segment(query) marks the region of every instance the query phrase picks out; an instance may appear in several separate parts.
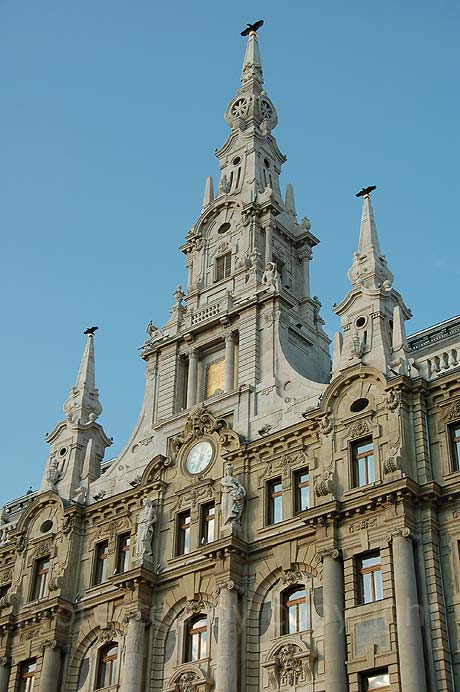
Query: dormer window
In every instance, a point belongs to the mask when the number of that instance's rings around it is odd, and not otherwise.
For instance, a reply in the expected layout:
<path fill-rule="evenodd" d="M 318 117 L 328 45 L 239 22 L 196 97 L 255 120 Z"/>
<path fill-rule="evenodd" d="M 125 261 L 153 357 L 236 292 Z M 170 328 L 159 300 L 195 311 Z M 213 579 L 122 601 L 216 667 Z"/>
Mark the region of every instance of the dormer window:
<path fill-rule="evenodd" d="M 217 282 L 229 277 L 231 272 L 231 253 L 229 252 L 216 258 L 215 263 L 215 281 Z"/>

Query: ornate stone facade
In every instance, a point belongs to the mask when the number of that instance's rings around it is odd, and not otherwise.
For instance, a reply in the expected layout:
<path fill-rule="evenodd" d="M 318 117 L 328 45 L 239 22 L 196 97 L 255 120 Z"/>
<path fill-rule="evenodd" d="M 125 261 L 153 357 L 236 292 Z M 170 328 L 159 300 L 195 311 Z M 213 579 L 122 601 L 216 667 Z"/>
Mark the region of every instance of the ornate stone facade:
<path fill-rule="evenodd" d="M 51 447 L 40 490 L 6 504 L 0 517 L 0 692 L 18 692 L 26 674 L 37 692 L 210 692 L 263 692 L 289 690 L 312 692 L 359 692 L 378 679 L 378 689 L 400 692 L 453 692 L 460 687 L 459 633 L 460 451 L 459 317 L 407 338 L 404 323 L 411 316 L 400 294 L 392 287 L 393 277 L 381 250 L 369 194 L 364 195 L 359 245 L 349 272 L 351 291 L 335 309 L 343 326 L 334 339 L 332 367 L 318 299 L 310 295 L 308 267 L 316 240 L 308 220 L 297 221 L 292 186 L 282 196 L 278 177 L 284 160 L 273 135 L 278 113 L 264 90 L 257 36 L 250 32 L 239 90 L 224 114 L 231 133 L 217 155 L 222 173 L 215 196 L 213 180 L 206 181 L 202 212 L 182 245 L 189 275 L 187 290 L 177 287 L 169 321 L 160 329 L 150 321 L 141 354 L 146 363 L 146 388 L 142 414 L 121 455 L 105 463 L 102 455 L 111 442 L 97 421 L 101 409 L 94 375 L 94 335 L 89 334 L 77 379 L 64 406 L 65 417 L 46 438 Z"/>

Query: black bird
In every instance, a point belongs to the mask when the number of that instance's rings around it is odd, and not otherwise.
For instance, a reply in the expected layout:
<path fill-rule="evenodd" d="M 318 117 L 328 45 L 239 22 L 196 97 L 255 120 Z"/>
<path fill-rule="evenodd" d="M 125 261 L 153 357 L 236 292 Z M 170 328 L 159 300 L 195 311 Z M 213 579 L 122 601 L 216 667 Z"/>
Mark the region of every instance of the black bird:
<path fill-rule="evenodd" d="M 242 36 L 246 36 L 250 34 L 252 32 L 256 33 L 259 28 L 264 24 L 264 20 L 260 20 L 252 24 L 247 23 L 247 28 L 244 29 L 241 33 Z"/>
<path fill-rule="evenodd" d="M 98 330 L 98 326 L 92 326 L 94 327 L 87 328 L 84 332 L 85 335 L 94 335 L 95 331 Z"/>
<path fill-rule="evenodd" d="M 360 197 L 365 195 L 369 195 L 370 193 L 376 189 L 376 186 L 369 186 L 366 188 L 362 188 L 362 190 L 356 194 L 356 197 Z"/>

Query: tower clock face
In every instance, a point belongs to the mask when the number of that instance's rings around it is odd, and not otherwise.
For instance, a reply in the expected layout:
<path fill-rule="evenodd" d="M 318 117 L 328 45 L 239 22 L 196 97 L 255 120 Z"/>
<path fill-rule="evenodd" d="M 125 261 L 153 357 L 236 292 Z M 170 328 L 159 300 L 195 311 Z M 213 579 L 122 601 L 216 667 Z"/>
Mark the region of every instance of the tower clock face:
<path fill-rule="evenodd" d="M 205 440 L 198 443 L 193 446 L 188 453 L 185 464 L 185 466 L 188 472 L 195 475 L 204 471 L 211 463 L 213 456 L 213 448 L 210 442 Z"/>

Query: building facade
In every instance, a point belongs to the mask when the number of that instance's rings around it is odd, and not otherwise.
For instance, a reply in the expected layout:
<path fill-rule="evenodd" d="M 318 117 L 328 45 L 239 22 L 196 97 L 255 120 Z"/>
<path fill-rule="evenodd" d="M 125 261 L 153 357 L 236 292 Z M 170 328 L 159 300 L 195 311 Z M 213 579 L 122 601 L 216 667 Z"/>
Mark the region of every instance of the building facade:
<path fill-rule="evenodd" d="M 181 245 L 189 275 L 186 290 L 177 287 L 169 321 L 160 329 L 149 323 L 141 354 L 146 364 L 146 391 L 141 414 L 129 441 L 116 459 L 103 461 L 111 442 L 97 420 L 102 410 L 95 381 L 94 335 L 89 332 L 76 382 L 63 406 L 65 417 L 46 438 L 51 448 L 40 489 L 5 505 L 0 515 L 0 692 L 278 692 L 356 692 L 361 691 L 432 692 L 460 690 L 460 562 L 460 449 L 459 316 L 408 337 L 404 325 L 410 315 L 381 250 L 369 192 L 364 194 L 358 248 L 348 272 L 350 292 L 335 308 L 342 330 L 334 337 L 332 361 L 317 298 L 310 293 L 309 264 L 317 240 L 306 217 L 298 220 L 291 185 L 282 196 L 279 178 L 284 158 L 273 135 L 278 113 L 264 90 L 257 34 L 249 33 L 240 86 L 224 114 L 231 133 L 217 153 L 221 176 L 215 193 L 212 178 L 206 181 L 202 212 Z"/>

